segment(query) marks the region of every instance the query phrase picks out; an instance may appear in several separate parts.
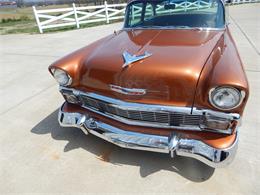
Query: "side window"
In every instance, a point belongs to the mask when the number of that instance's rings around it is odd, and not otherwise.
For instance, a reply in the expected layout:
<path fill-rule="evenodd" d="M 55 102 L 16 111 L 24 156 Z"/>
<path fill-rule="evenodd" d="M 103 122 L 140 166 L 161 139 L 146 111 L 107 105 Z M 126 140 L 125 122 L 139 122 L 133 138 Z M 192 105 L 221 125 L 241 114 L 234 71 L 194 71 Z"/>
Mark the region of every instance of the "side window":
<path fill-rule="evenodd" d="M 151 3 L 147 3 L 145 9 L 145 13 L 144 20 L 146 20 L 146 21 L 154 17 L 154 13 L 153 6 Z"/>
<path fill-rule="evenodd" d="M 129 17 L 128 24 L 130 26 L 134 26 L 140 24 L 142 21 L 142 15 L 143 3 L 135 3 L 137 4 L 132 4 L 134 5 L 130 6 L 129 10 L 129 14 L 128 19 Z"/>

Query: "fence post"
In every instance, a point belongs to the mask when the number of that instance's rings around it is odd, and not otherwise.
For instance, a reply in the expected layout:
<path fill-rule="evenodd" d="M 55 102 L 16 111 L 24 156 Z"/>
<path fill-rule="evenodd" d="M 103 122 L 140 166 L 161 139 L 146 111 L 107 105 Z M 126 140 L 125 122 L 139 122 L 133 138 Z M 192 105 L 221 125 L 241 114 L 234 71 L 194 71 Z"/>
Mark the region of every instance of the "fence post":
<path fill-rule="evenodd" d="M 74 2 L 72 5 L 73 6 L 74 14 L 76 25 L 77 28 L 81 28 L 80 27 L 77 15 L 77 10 Z"/>
<path fill-rule="evenodd" d="M 198 11 L 200 8 L 201 2 L 202 1 L 198 0 L 198 9 L 197 7 Z"/>
<path fill-rule="evenodd" d="M 37 11 L 35 7 L 36 6 L 32 6 L 34 14 L 35 19 L 40 33 L 42 34 L 43 32 L 40 21 L 38 16 Z"/>
<path fill-rule="evenodd" d="M 106 22 L 107 23 L 109 23 L 109 17 L 108 10 L 107 1 L 104 2 L 105 8 Z"/>

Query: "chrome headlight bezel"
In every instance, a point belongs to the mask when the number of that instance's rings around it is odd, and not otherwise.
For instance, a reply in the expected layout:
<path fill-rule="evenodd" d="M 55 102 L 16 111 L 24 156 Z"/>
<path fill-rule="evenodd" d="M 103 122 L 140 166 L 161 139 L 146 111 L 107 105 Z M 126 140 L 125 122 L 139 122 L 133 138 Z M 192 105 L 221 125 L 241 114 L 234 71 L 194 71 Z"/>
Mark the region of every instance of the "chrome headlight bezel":
<path fill-rule="evenodd" d="M 234 87 L 228 86 L 220 86 L 218 87 L 212 88 L 209 92 L 209 101 L 213 107 L 217 108 L 218 109 L 226 111 L 228 110 L 232 110 L 240 106 L 245 96 L 245 92 L 242 90 L 240 90 Z M 222 89 L 231 90 L 238 95 L 238 101 L 234 105 L 227 107 L 229 106 L 223 107 L 218 105 L 213 99 L 214 99 L 213 96 L 217 94 L 219 90 L 224 90 Z"/>
<path fill-rule="evenodd" d="M 52 68 L 51 71 L 54 78 L 59 84 L 59 85 L 64 86 L 68 86 L 72 84 L 72 77 L 65 71 L 61 69 L 57 68 Z M 65 79 L 63 82 L 59 79 L 63 79 L 61 78 L 57 77 L 60 76 L 61 74 L 64 80 L 65 77 Z"/>

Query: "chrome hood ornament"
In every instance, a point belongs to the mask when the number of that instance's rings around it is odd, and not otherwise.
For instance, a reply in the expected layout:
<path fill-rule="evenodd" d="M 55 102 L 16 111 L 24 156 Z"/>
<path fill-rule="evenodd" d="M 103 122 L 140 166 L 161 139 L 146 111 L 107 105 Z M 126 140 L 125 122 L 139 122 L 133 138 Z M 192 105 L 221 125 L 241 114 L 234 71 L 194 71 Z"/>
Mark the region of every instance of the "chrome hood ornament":
<path fill-rule="evenodd" d="M 125 88 L 120 86 L 114 85 L 111 84 L 110 87 L 111 90 L 122 94 L 129 95 L 144 95 L 146 94 L 146 90 L 145 89 L 129 88 Z"/>
<path fill-rule="evenodd" d="M 123 57 L 125 62 L 122 67 L 124 68 L 131 64 L 135 62 L 146 58 L 151 56 L 153 54 L 146 52 L 143 54 L 138 56 L 134 55 L 131 55 L 129 52 L 125 51 L 123 53 Z"/>

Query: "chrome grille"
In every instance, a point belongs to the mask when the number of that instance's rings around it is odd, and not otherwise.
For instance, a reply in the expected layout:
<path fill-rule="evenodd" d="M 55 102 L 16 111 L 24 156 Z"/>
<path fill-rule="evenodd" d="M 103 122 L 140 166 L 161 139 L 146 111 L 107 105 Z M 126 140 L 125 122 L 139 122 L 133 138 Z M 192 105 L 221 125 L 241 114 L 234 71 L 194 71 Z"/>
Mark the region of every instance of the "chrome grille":
<path fill-rule="evenodd" d="M 169 126 L 199 126 L 199 125 L 203 120 L 204 116 L 202 115 L 192 115 L 185 113 L 169 112 L 159 111 L 153 112 L 155 111 L 144 111 L 128 109 L 122 109 L 107 102 L 89 97 L 85 96 L 80 96 L 81 101 L 84 107 L 86 107 L 97 110 L 100 112 L 107 114 L 113 115 L 127 119 L 138 121 L 157 123 L 163 124 Z"/>
<path fill-rule="evenodd" d="M 233 121 L 239 123 L 240 119 L 240 115 L 236 113 L 225 113 L 211 110 L 186 107 L 181 107 L 153 104 L 146 104 L 123 101 L 91 92 L 85 92 L 70 88 L 60 87 L 60 91 L 68 103 L 79 105 L 98 114 L 121 122 L 130 125 L 159 128 L 163 128 L 198 131 L 208 131 L 228 134 L 232 134 Z"/>

